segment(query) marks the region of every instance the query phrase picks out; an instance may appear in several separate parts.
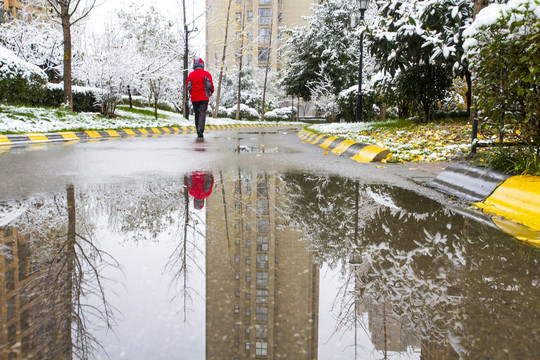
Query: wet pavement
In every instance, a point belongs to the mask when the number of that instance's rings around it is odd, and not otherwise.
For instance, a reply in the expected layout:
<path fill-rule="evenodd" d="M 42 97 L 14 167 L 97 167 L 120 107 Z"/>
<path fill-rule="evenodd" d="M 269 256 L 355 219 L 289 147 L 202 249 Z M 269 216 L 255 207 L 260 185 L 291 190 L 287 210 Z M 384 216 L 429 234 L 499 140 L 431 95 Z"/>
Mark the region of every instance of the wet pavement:
<path fill-rule="evenodd" d="M 180 137 L 137 139 L 48 147 L 40 150 L 20 149 L 0 155 L 0 299 L 1 315 L 0 359 L 24 358 L 51 359 L 84 357 L 103 359 L 276 359 L 540 359 L 540 252 L 506 235 L 480 216 L 473 215 L 419 184 L 434 173 L 390 164 L 382 168 L 323 155 L 315 149 L 302 147 L 289 129 L 279 131 L 208 134 L 203 143 Z M 8 164 L 16 170 L 6 174 Z"/>

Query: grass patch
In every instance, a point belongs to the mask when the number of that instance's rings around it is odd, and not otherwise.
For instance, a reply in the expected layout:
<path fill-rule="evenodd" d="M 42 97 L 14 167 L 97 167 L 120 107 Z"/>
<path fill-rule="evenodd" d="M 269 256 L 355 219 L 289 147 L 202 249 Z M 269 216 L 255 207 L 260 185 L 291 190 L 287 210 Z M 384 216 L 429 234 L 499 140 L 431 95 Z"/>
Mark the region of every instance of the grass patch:
<path fill-rule="evenodd" d="M 154 117 L 154 112 L 153 110 L 137 108 L 131 108 L 128 106 L 119 106 L 118 109 L 128 112 L 136 114 L 141 115 L 152 117 Z M 158 118 L 166 119 L 169 117 L 168 116 L 161 114 L 158 113 Z"/>

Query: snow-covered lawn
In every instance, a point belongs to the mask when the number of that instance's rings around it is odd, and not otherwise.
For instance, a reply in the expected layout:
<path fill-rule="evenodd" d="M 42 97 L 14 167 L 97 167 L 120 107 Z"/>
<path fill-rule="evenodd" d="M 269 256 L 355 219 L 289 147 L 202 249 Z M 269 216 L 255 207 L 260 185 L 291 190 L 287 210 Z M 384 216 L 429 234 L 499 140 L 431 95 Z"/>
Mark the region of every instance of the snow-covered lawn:
<path fill-rule="evenodd" d="M 159 110 L 159 116 L 157 120 L 151 115 L 140 114 L 128 111 L 126 107 L 121 107 L 117 112 L 118 117 L 111 119 L 105 118 L 96 113 L 71 113 L 62 109 L 51 109 L 35 107 L 0 105 L 0 133 L 37 133 L 63 131 L 133 128 L 163 127 L 170 126 L 194 126 L 193 116 L 188 120 L 184 119 L 181 114 Z M 208 115 L 206 125 L 254 124 L 254 121 L 237 121 L 226 118 L 220 118 L 214 119 Z M 294 124 L 299 125 L 299 123 L 281 122 L 279 124 Z M 264 122 L 261 124 L 275 124 L 275 122 Z M 147 109 L 134 108 L 140 110 L 149 110 Z"/>
<path fill-rule="evenodd" d="M 388 161 L 392 162 L 445 161 L 461 158 L 470 151 L 471 126 L 465 125 L 442 125 L 410 126 L 405 129 L 386 127 L 380 127 L 381 123 L 334 123 L 309 126 L 311 129 L 321 133 L 335 135 L 361 143 L 380 146 L 391 150 L 392 156 Z"/>

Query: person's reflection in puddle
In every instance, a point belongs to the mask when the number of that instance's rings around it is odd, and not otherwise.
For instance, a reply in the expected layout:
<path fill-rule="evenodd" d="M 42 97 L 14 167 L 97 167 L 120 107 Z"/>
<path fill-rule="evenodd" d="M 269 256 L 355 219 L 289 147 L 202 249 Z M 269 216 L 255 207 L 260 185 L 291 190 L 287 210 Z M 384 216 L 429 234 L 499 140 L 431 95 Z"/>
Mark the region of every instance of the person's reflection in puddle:
<path fill-rule="evenodd" d="M 203 209 L 205 202 L 206 198 L 211 195 L 213 187 L 214 182 L 214 178 L 212 173 L 208 172 L 195 171 L 188 176 L 186 176 L 186 186 L 190 195 L 194 198 L 194 207 L 197 211 Z"/>

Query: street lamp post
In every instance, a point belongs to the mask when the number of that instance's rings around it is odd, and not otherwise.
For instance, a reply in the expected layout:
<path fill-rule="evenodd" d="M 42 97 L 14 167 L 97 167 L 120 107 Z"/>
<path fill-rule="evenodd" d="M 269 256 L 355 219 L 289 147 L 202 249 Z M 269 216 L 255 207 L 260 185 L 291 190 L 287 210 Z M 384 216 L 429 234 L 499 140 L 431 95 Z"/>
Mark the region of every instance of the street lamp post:
<path fill-rule="evenodd" d="M 362 81 L 363 59 L 363 31 L 360 36 L 360 42 L 359 65 L 359 78 L 357 99 L 356 120 L 358 122 L 362 122 L 363 118 L 362 117 L 362 96 L 363 98 L 362 89 Z M 359 23 L 364 20 L 364 14 L 368 7 L 369 0 L 357 0 L 360 12 L 360 19 Z"/>

